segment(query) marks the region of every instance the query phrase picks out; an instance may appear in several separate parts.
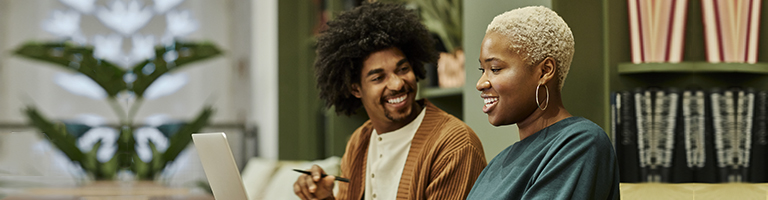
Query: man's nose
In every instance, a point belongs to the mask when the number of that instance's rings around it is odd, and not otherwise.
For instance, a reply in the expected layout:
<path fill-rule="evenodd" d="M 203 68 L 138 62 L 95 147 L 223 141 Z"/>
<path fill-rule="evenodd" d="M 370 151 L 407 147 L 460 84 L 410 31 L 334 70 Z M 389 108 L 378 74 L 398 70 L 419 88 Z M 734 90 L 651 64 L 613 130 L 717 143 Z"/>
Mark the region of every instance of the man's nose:
<path fill-rule="evenodd" d="M 396 91 L 400 91 L 403 87 L 404 86 L 404 82 L 403 78 L 393 74 L 389 80 L 387 85 L 387 89 Z"/>

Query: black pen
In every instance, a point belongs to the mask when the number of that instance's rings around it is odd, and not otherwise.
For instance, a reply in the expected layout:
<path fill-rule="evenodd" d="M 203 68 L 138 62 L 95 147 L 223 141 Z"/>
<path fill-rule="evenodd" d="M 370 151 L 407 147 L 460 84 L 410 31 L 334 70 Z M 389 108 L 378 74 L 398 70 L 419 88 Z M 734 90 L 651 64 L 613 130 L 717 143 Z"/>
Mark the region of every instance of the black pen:
<path fill-rule="evenodd" d="M 335 180 L 345 182 L 349 183 L 349 179 L 336 176 L 335 175 Z M 309 175 L 311 175 L 311 172 L 297 169 L 293 169 L 294 171 Z M 321 177 L 322 178 L 326 177 L 328 175 L 326 174 L 322 174 Z"/>

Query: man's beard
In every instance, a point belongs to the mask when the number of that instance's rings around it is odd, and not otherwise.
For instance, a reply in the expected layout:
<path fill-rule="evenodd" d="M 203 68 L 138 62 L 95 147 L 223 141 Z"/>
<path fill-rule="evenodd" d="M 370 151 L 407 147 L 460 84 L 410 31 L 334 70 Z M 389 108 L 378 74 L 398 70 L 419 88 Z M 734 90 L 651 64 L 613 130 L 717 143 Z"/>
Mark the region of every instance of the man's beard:
<path fill-rule="evenodd" d="M 413 111 L 413 105 L 412 105 L 407 108 L 404 109 L 410 109 L 410 112 L 409 112 L 404 115 L 403 115 L 398 118 L 393 117 L 389 110 L 385 109 L 385 117 L 390 120 L 394 122 L 399 122 L 406 119 L 410 116 Z"/>
<path fill-rule="evenodd" d="M 414 111 L 413 110 L 414 105 L 416 102 L 411 101 L 411 105 L 405 108 L 407 113 L 398 117 L 393 116 L 389 109 L 384 109 L 384 114 L 386 118 L 394 122 L 399 122 L 408 119 L 410 115 L 411 116 Z M 398 96 L 402 94 L 410 95 L 411 92 L 414 91 L 412 87 L 408 86 L 407 85 L 404 89 L 388 96 Z M 410 99 L 407 99 L 403 101 L 407 101 Z M 383 103 L 386 103 L 385 99 Z M 410 97 L 405 97 L 408 98 Z"/>

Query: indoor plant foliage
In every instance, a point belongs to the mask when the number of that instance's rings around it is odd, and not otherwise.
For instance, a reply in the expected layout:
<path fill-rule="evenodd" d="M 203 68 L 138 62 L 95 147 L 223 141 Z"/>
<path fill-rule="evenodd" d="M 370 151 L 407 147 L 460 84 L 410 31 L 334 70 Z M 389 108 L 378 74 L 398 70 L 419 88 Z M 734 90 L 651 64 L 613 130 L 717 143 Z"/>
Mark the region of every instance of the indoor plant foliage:
<path fill-rule="evenodd" d="M 462 47 L 463 33 L 462 8 L 463 0 L 382 0 L 380 1 L 392 3 L 404 3 L 408 6 L 418 10 L 422 22 L 427 28 L 431 32 L 439 38 L 439 42 L 444 49 L 440 49 L 440 57 L 437 63 L 437 78 L 437 85 L 441 88 L 459 88 L 464 85 L 466 78 L 466 73 L 464 69 L 465 59 L 464 52 Z"/>
<path fill-rule="evenodd" d="M 41 42 L 27 42 L 13 52 L 19 56 L 48 63 L 69 70 L 72 74 L 61 74 L 57 78 L 57 84 L 70 92 L 96 99 L 104 99 L 111 107 L 119 121 L 119 125 L 95 127 L 83 124 L 50 120 L 33 106 L 23 109 L 33 126 L 40 130 L 52 144 L 64 153 L 69 159 L 77 164 L 89 175 L 96 179 L 114 179 L 119 171 L 131 171 L 139 179 L 152 179 L 157 175 L 183 151 L 191 141 L 191 134 L 199 131 L 207 123 L 213 112 L 210 106 L 204 107 L 192 121 L 140 126 L 134 123 L 135 116 L 144 101 L 172 93 L 186 84 L 186 74 L 174 72 L 192 63 L 220 55 L 221 51 L 212 43 L 183 41 L 178 39 L 197 29 L 197 23 L 189 18 L 189 12 L 180 12 L 173 9 L 184 0 L 155 0 L 153 5 L 143 6 L 140 1 L 113 0 L 108 7 L 97 6 L 93 0 L 59 0 L 69 7 L 70 11 L 54 11 L 52 18 L 43 22 L 43 29 L 62 37 L 59 41 Z M 111 35 L 97 35 L 89 42 L 79 29 L 79 19 L 84 16 L 95 16 L 105 26 L 116 32 Z M 148 23 L 151 17 L 163 14 L 167 20 L 167 30 L 157 43 L 152 35 L 143 35 L 135 33 Z M 121 45 L 126 38 L 132 41 L 132 51 L 124 54 Z M 108 145 L 112 151 L 104 149 Z"/>

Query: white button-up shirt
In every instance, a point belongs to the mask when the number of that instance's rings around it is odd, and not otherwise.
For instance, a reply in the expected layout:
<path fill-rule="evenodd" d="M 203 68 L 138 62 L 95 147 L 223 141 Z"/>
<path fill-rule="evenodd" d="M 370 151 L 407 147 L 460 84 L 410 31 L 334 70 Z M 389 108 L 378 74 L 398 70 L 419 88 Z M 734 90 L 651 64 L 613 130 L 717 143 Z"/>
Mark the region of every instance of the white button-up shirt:
<path fill-rule="evenodd" d="M 395 131 L 380 134 L 374 129 L 371 136 L 368 149 L 367 156 L 365 187 L 364 196 L 365 200 L 392 200 L 396 199 L 399 183 L 410 148 L 411 142 L 423 119 L 426 111 L 425 107 L 414 120 L 405 126 Z"/>

